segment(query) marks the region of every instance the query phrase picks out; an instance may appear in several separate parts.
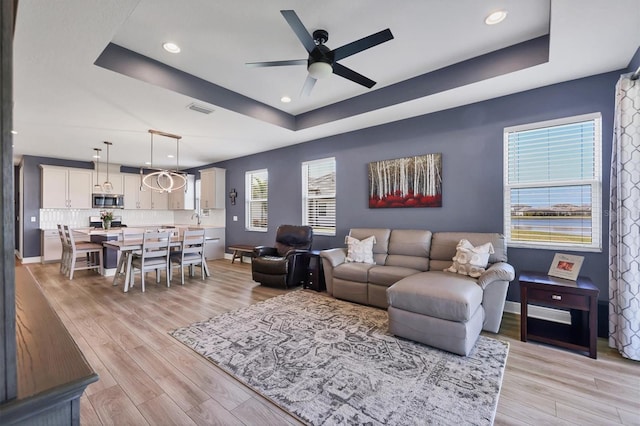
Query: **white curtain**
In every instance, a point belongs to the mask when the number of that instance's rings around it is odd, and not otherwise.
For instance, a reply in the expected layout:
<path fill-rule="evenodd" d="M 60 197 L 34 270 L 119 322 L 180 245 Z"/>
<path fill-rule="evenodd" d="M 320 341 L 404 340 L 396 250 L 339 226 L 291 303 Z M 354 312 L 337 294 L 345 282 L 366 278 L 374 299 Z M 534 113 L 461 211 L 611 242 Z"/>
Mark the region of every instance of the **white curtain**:
<path fill-rule="evenodd" d="M 616 86 L 616 96 L 611 171 L 610 238 L 609 247 L 609 346 L 618 349 L 623 357 L 640 361 L 640 80 L 631 81 L 630 74 L 621 76 Z"/>

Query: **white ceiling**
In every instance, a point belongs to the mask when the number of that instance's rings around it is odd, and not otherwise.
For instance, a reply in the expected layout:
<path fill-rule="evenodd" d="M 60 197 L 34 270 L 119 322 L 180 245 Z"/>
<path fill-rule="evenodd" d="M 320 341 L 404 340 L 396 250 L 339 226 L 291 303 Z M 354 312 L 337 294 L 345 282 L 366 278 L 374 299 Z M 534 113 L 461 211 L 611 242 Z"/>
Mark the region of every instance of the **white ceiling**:
<path fill-rule="evenodd" d="M 88 161 L 105 140 L 113 142 L 110 154 L 111 163 L 138 167 L 150 160 L 149 128 L 184 136 L 180 143 L 180 167 L 195 167 L 216 162 L 556 83 L 626 67 L 640 43 L 640 0 L 554 0 L 550 3 L 544 0 L 405 0 L 397 3 L 384 0 L 326 0 L 319 2 L 284 0 L 245 0 L 239 1 L 175 0 L 19 0 L 14 47 L 14 129 L 14 157 L 32 155 Z M 550 33 L 550 57 L 548 63 L 432 95 L 298 131 L 289 130 L 128 77 L 95 65 L 94 61 L 111 42 L 293 115 L 324 107 L 477 56 Z M 345 59 L 339 62 L 378 82 L 370 90 L 335 75 L 319 81 L 308 99 L 298 97 L 306 76 L 305 66 L 262 68 L 245 67 L 246 62 L 307 58 L 303 47 L 280 13 L 281 9 L 294 9 L 308 30 L 326 29 L 329 33 L 328 47 L 335 48 L 389 27 L 395 39 Z M 164 138 L 155 138 L 153 165 L 171 166 L 176 164 L 166 156 L 175 152 L 175 142 Z M 483 21 L 488 13 L 503 8 L 508 10 L 508 18 L 497 26 L 486 26 Z M 186 109 L 192 101 L 216 110 L 208 116 Z M 164 41 L 175 41 L 183 52 L 174 56 L 161 49 Z M 294 99 L 287 105 L 279 101 L 284 94 Z"/>

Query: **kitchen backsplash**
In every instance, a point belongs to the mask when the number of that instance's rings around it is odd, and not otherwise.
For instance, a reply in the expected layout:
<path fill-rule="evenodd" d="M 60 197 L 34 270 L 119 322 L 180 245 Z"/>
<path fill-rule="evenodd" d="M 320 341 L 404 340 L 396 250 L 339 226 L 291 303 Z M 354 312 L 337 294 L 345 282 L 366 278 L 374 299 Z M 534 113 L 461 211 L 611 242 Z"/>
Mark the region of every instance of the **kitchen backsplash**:
<path fill-rule="evenodd" d="M 122 223 L 128 226 L 138 226 L 152 224 L 197 224 L 197 217 L 191 218 L 194 211 L 150 210 L 114 210 L 114 216 L 122 216 Z M 89 216 L 100 216 L 101 209 L 40 209 L 39 227 L 42 229 L 56 229 L 57 224 L 65 224 L 75 228 L 89 226 Z M 225 210 L 210 210 L 208 216 L 202 216 L 201 223 L 205 225 L 220 226 L 225 226 Z"/>

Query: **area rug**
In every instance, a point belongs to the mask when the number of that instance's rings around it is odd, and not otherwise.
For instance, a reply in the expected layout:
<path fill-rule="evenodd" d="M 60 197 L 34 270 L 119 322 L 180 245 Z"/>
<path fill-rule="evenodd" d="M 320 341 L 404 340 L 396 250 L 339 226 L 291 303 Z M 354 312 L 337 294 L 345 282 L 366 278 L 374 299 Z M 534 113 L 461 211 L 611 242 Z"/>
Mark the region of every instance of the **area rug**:
<path fill-rule="evenodd" d="M 387 313 L 383 310 L 344 302 L 309 291 L 295 291 L 173 331 L 171 335 L 302 421 L 315 425 L 365 424 L 370 425 L 468 424 L 489 425 L 493 423 L 508 351 L 508 343 L 481 336 L 468 357 L 463 357 L 390 335 L 387 330 Z"/>

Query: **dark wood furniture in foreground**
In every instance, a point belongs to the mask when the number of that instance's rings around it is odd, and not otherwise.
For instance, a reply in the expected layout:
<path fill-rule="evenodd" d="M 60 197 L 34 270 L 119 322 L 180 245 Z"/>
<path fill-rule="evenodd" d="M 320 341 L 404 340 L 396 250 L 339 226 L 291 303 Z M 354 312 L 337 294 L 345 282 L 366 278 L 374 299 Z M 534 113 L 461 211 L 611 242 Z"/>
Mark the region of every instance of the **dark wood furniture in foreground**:
<path fill-rule="evenodd" d="M 533 340 L 583 352 L 587 352 L 591 358 L 597 358 L 597 303 L 599 290 L 588 277 L 580 277 L 575 281 L 552 277 L 542 273 L 530 272 L 522 272 L 519 276 L 521 300 L 521 341 Z M 528 318 L 528 304 L 538 305 L 570 311 L 571 315 L 571 324 L 565 324 L 534 318 Z"/>
<path fill-rule="evenodd" d="M 55 312 L 49 304 L 37 282 L 25 267 L 17 267 L 15 271 L 17 358 L 17 398 L 0 406 L 0 423 L 4 425 L 16 424 L 43 425 L 78 425 L 80 421 L 80 398 L 87 385 L 98 380 L 98 377 L 85 358 Z"/>
<path fill-rule="evenodd" d="M 232 263 L 234 263 L 235 259 L 240 259 L 240 262 L 243 263 L 243 256 L 247 255 L 253 258 L 254 246 L 248 245 L 238 244 L 234 245 L 228 247 L 229 250 L 233 250 Z"/>

